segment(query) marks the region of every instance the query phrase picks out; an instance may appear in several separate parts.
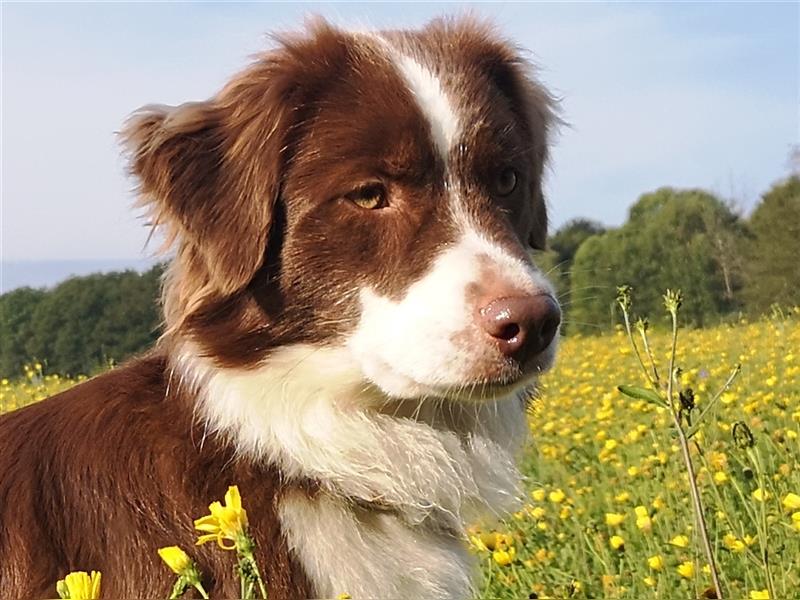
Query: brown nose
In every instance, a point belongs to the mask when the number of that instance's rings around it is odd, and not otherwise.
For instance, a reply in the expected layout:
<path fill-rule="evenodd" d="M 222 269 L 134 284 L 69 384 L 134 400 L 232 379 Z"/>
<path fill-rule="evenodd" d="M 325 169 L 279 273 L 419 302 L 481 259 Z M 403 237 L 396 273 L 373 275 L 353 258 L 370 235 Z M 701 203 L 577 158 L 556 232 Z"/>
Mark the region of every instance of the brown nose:
<path fill-rule="evenodd" d="M 505 356 L 522 361 L 543 351 L 550 345 L 556 333 L 561 320 L 561 311 L 554 298 L 546 294 L 531 296 L 508 297 L 496 299 L 479 310 L 479 324 L 498 344 L 500 350 Z"/>

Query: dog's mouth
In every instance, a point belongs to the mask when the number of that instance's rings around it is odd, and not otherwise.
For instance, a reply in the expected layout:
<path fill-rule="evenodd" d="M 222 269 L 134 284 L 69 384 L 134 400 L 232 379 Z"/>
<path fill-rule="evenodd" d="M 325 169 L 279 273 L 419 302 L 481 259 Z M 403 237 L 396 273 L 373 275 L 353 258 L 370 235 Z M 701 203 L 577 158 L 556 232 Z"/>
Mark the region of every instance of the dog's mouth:
<path fill-rule="evenodd" d="M 516 395 L 532 394 L 538 380 L 552 365 L 556 348 L 552 348 L 527 360 L 522 364 L 512 360 L 476 368 L 473 374 L 459 379 L 447 381 L 429 381 L 419 380 L 388 363 L 381 361 L 382 376 L 378 378 L 369 378 L 372 385 L 386 395 L 395 400 L 425 400 L 434 399 L 463 402 L 490 402 Z"/>

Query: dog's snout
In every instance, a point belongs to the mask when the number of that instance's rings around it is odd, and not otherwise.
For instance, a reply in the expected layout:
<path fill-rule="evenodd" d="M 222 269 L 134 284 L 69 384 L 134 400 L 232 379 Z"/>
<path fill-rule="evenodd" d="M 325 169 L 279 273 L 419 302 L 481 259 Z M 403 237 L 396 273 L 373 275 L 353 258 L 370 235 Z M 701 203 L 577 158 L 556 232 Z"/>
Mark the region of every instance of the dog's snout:
<path fill-rule="evenodd" d="M 497 298 L 479 309 L 479 324 L 484 331 L 495 340 L 503 355 L 522 361 L 545 350 L 550 344 L 555 336 L 561 321 L 561 311 L 555 299 L 547 294 Z"/>

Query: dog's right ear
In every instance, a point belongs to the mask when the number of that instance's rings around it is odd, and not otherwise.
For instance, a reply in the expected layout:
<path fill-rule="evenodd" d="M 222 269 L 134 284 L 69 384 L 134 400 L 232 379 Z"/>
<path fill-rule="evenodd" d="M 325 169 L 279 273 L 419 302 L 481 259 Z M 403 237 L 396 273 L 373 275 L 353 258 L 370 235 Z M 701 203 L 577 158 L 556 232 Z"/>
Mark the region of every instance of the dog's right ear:
<path fill-rule="evenodd" d="M 225 296 L 232 294 L 247 285 L 263 262 L 274 205 L 279 191 L 282 166 L 281 150 L 287 115 L 280 97 L 269 103 L 270 93 L 265 93 L 258 104 L 258 114 L 248 114 L 240 101 L 237 111 L 231 108 L 230 98 L 217 98 L 206 102 L 188 103 L 176 107 L 146 106 L 131 117 L 122 133 L 124 143 L 130 154 L 130 170 L 138 178 L 141 204 L 149 208 L 153 224 L 165 229 L 168 243 L 177 243 L 179 255 L 193 258 L 192 270 L 204 272 L 204 292 Z M 245 86 L 227 90 L 228 95 L 245 92 Z"/>
<path fill-rule="evenodd" d="M 303 120 L 307 103 L 329 82 L 336 81 L 337 70 L 347 63 L 351 37 L 319 19 L 310 21 L 305 34 L 277 37 L 277 48 L 267 52 L 229 82 L 213 100 L 172 107 L 148 106 L 132 115 L 121 135 L 130 156 L 130 169 L 140 182 L 141 203 L 150 208 L 154 224 L 166 229 L 168 243 L 177 243 L 179 260 L 190 268 L 199 296 L 228 296 L 246 287 L 264 261 L 275 205 L 280 193 L 284 167 L 292 147 L 292 132 L 297 135 L 295 125 Z"/>

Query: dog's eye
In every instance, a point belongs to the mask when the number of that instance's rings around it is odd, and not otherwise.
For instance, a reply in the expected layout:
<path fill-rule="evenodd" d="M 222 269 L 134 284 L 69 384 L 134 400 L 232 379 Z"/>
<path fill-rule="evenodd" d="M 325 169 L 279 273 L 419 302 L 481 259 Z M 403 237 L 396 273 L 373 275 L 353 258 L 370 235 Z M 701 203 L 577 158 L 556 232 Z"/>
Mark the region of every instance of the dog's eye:
<path fill-rule="evenodd" d="M 358 206 L 362 208 L 371 210 L 386 207 L 386 189 L 381 183 L 374 183 L 359 187 L 345 195 L 345 198 Z"/>
<path fill-rule="evenodd" d="M 502 197 L 510 195 L 517 188 L 518 178 L 517 172 L 513 167 L 509 167 L 502 170 L 496 177 L 494 184 L 494 193 Z"/>

